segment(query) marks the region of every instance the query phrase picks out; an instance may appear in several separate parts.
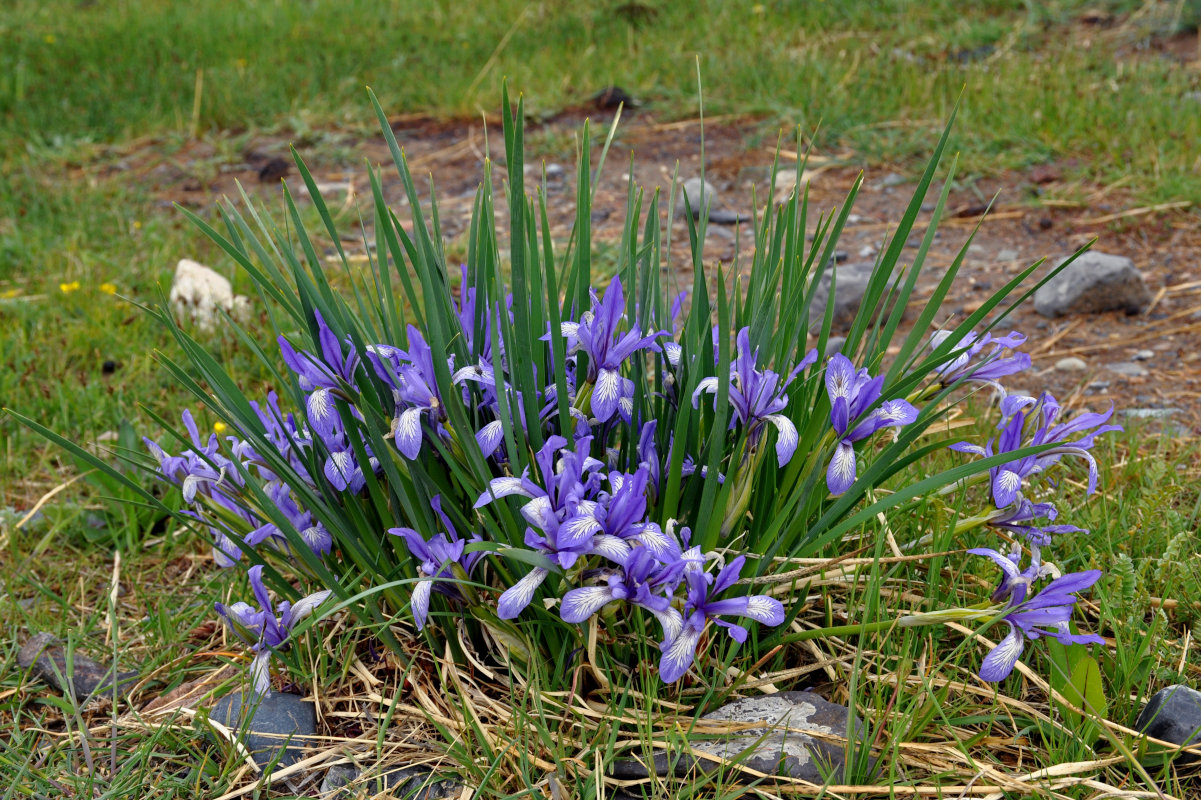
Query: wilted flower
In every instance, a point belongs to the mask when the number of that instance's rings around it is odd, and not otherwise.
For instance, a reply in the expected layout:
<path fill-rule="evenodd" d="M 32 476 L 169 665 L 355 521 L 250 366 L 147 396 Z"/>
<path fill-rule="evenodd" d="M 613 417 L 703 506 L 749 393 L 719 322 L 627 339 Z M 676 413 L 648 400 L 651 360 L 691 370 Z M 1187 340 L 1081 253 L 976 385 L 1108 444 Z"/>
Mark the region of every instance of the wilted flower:
<path fill-rule="evenodd" d="M 269 666 L 271 652 L 286 649 L 293 627 L 309 615 L 333 593 L 327 589 L 305 596 L 293 606 L 287 601 L 281 602 L 277 616 L 262 580 L 263 565 L 255 565 L 248 570 L 249 582 L 259 607 L 254 607 L 244 602 L 237 602 L 228 607 L 221 603 L 216 603 L 215 608 L 238 637 L 251 647 L 255 654 L 250 667 L 253 694 L 264 695 L 270 691 Z"/>
<path fill-rule="evenodd" d="M 827 471 L 827 486 L 832 495 L 842 494 L 854 483 L 857 469 L 854 443 L 870 436 L 884 427 L 905 425 L 914 422 L 919 412 L 908 400 L 894 399 L 883 402 L 852 430 L 849 426 L 875 405 L 881 394 L 884 380 L 883 376 L 872 378 L 866 369 L 855 370 L 850 360 L 841 354 L 836 354 L 829 361 L 826 372 L 826 385 L 831 404 L 830 421 L 840 440 Z"/>

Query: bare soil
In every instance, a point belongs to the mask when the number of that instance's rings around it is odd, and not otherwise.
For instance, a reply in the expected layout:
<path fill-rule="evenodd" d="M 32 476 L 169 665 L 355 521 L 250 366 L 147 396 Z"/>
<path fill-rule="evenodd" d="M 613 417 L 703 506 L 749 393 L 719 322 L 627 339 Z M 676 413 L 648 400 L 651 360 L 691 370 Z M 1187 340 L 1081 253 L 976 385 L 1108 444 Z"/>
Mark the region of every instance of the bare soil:
<path fill-rule="evenodd" d="M 1048 389 L 1059 398 L 1100 411 L 1112 401 L 1119 409 L 1178 409 L 1169 419 L 1148 424 L 1174 433 L 1197 432 L 1201 414 L 1201 218 L 1176 204 L 1160 208 L 1133 208 L 1117 187 L 1063 185 L 1059 166 L 1050 163 L 1018 173 L 958 180 L 950 192 L 948 210 L 929 254 L 913 306 L 923 302 L 978 223 L 979 228 L 942 318 L 949 321 L 970 312 L 1010 277 L 1040 258 L 1053 263 L 1095 239 L 1094 250 L 1131 257 L 1145 276 L 1155 302 L 1139 316 L 1120 312 L 1046 319 L 1027 306 L 1016 311 L 1006 326 L 1027 333 L 1035 369 L 1015 381 L 1028 393 Z M 680 181 L 701 174 L 701 124 L 696 120 L 660 124 L 644 112 L 624 115 L 597 190 L 592 215 L 594 241 L 615 242 L 621 238 L 631 156 L 636 184 L 667 197 L 677 168 Z M 415 177 L 434 177 L 443 233 L 451 247 L 465 233 L 487 155 L 484 120 L 450 122 L 409 116 L 392 121 Z M 814 153 L 808 166 L 810 208 L 825 213 L 841 205 L 859 172 L 866 178 L 839 246 L 850 262 L 871 261 L 912 197 L 914 174 L 885 165 L 866 165 L 847 153 Z M 211 146 L 196 142 L 166 159 L 148 145 L 124 161 L 164 200 L 202 208 L 236 192 L 235 180 L 259 194 L 275 193 L 281 165 L 271 160 L 289 156 L 284 141 L 263 138 L 242 154 L 242 162 L 222 163 Z M 705 176 L 718 190 L 717 208 L 750 216 L 753 186 L 761 209 L 766 205 L 776 135 L 754 119 L 717 119 L 704 122 Z M 574 149 L 586 113 L 578 109 L 526 127 L 527 146 L 555 175 L 547 183 L 553 234 L 565 242 L 574 216 Z M 324 156 L 322 147 L 300 148 L 331 207 L 366 206 L 371 199 L 365 164 L 391 164 L 382 136 L 361 141 L 332 133 L 342 155 L 335 163 Z M 705 247 L 707 264 L 730 263 L 739 247 L 747 264 L 754 235 L 749 222 L 709 226 Z M 499 120 L 488 119 L 486 137 L 494 157 L 498 214 L 505 213 L 502 194 L 503 142 Z M 671 233 L 673 268 L 689 270 L 687 229 L 678 215 Z M 406 203 L 393 170 L 384 166 L 385 193 L 398 209 Z M 612 112 L 593 112 L 593 163 Z M 940 186 L 934 186 L 909 244 L 914 247 L 924 231 Z M 1115 364 L 1136 364 L 1148 371 L 1145 376 L 1120 374 L 1109 367 Z M 1084 371 L 1058 370 L 1056 363 L 1069 356 L 1084 360 Z M 794 173 L 795 153 L 782 154 L 781 172 Z M 293 167 L 285 176 L 295 193 L 304 189 Z M 344 247 L 361 249 L 361 233 L 350 231 Z M 541 161 L 527 177 L 527 190 L 540 177 Z M 980 217 L 992 197 L 998 198 L 987 216 Z"/>

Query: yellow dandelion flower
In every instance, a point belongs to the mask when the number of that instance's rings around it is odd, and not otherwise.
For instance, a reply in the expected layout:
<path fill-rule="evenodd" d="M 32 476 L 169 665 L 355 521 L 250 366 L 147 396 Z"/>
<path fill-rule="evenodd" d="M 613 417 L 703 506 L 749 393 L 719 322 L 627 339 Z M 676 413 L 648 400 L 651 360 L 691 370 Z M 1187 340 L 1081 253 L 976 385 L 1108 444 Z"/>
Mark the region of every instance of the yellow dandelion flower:
<path fill-rule="evenodd" d="M 101 292 L 110 295 L 115 295 L 117 291 L 116 285 L 110 282 L 106 282 L 101 284 L 99 288 Z"/>
<path fill-rule="evenodd" d="M 7 299 L 12 299 L 17 297 L 20 293 L 20 289 L 9 289 L 0 294 L 0 298 Z"/>
<path fill-rule="evenodd" d="M 72 292 L 77 291 L 82 287 L 79 281 L 72 281 L 70 282 L 64 282 L 59 284 L 60 292 L 64 294 L 68 294 Z"/>
<path fill-rule="evenodd" d="M 228 426 L 224 423 L 220 421 L 216 421 L 213 426 L 214 433 L 220 434 L 227 430 Z"/>
<path fill-rule="evenodd" d="M 141 229 L 143 223 L 139 220 L 134 220 L 132 224 L 132 227 L 136 230 Z"/>

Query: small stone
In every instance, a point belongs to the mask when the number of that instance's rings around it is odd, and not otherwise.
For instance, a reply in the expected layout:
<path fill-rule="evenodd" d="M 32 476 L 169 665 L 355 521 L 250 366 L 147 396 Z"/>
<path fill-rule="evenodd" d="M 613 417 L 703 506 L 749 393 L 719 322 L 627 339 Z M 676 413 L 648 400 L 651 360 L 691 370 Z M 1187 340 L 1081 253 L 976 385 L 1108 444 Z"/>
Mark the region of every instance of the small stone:
<path fill-rule="evenodd" d="M 263 183 L 268 183 L 277 182 L 283 179 L 288 173 L 290 166 L 288 161 L 279 157 L 275 157 L 270 159 L 259 168 L 258 175 L 259 181 Z"/>
<path fill-rule="evenodd" d="M 1166 419 L 1183 412 L 1180 408 L 1131 408 L 1129 409 L 1123 409 L 1118 412 L 1120 417 L 1127 419 Z"/>
<path fill-rule="evenodd" d="M 745 221 L 749 221 L 749 218 L 735 212 L 723 210 L 711 210 L 708 218 L 710 222 L 720 225 L 735 225 Z"/>
<path fill-rule="evenodd" d="M 1131 358 L 1132 361 L 1147 361 L 1155 358 L 1155 351 L 1144 349 L 1136 352 Z"/>
<path fill-rule="evenodd" d="M 1097 252 L 1089 252 L 1082 255 L 1036 292 L 1034 296 L 1035 309 L 1044 316 L 1053 317 L 1074 314 L 1122 310 L 1131 314 L 1143 312 L 1151 303 L 1151 295 L 1143 276 L 1130 258 Z"/>
<path fill-rule="evenodd" d="M 915 249 L 920 247 L 922 241 L 922 237 L 917 235 L 913 235 L 908 238 L 905 246 L 908 248 Z"/>
<path fill-rule="evenodd" d="M 249 312 L 249 299 L 234 295 L 229 280 L 210 268 L 189 259 L 181 259 L 178 263 L 169 298 L 173 312 L 179 317 L 190 319 L 201 331 L 212 332 L 222 320 L 220 314 L 221 310 L 239 319 L 245 319 Z"/>
<path fill-rule="evenodd" d="M 319 796 L 325 800 L 332 800 L 353 797 L 353 792 L 347 787 L 357 779 L 360 773 L 359 769 L 352 765 L 346 764 L 339 764 L 329 768 L 319 788 Z"/>
<path fill-rule="evenodd" d="M 827 341 L 825 352 L 825 356 L 828 357 L 841 352 L 846 343 L 846 337 L 840 336 L 830 336 Z"/>
<path fill-rule="evenodd" d="M 1016 261 L 1020 256 L 1020 252 L 1015 249 L 1003 249 L 997 253 L 996 258 L 997 262 L 1007 262 Z"/>
<path fill-rule="evenodd" d="M 105 360 L 102 365 L 102 374 L 107 375 L 113 375 L 119 366 L 117 362 L 113 360 Z"/>
<path fill-rule="evenodd" d="M 908 178 L 897 173 L 888 173 L 876 184 L 880 188 L 889 188 L 902 185 L 908 182 Z"/>
<path fill-rule="evenodd" d="M 1087 363 L 1082 359 L 1075 357 L 1066 357 L 1057 361 L 1055 365 L 1056 370 L 1063 372 L 1077 372 L 1087 370 Z"/>
<path fill-rule="evenodd" d="M 863 245 L 858 252 L 859 258 L 871 258 L 876 254 L 877 250 L 873 245 Z"/>
<path fill-rule="evenodd" d="M 1106 393 L 1111 385 L 1110 381 L 1097 380 L 1089 384 L 1087 388 L 1090 393 Z"/>
<path fill-rule="evenodd" d="M 742 767 L 771 775 L 782 774 L 819 784 L 825 784 L 827 775 L 841 775 L 846 762 L 845 746 L 807 735 L 806 731 L 825 736 L 857 739 L 863 735 L 863 725 L 846 707 L 831 703 L 812 693 L 791 691 L 734 701 L 703 717 L 703 722 L 752 724 L 756 726 L 725 734 L 711 734 L 707 730 L 697 731 L 706 739 L 692 742 L 693 750 L 726 759 L 733 759 L 749 751 L 733 769 Z M 662 750 L 653 754 L 653 774 L 683 776 L 698 772 L 710 772 L 719 767 L 718 762 L 683 754 L 672 756 Z M 620 759 L 612 765 L 610 775 L 620 780 L 637 780 L 649 777 L 651 772 L 643 762 L 635 759 Z"/>
<path fill-rule="evenodd" d="M 1135 727 L 1149 736 L 1180 745 L 1193 745 L 1201 743 L 1201 693 L 1189 687 L 1177 684 L 1161 690 L 1151 697 L 1139 715 Z M 1196 761 L 1197 757 L 1181 755 L 1180 760 L 1185 763 Z"/>
<path fill-rule="evenodd" d="M 629 109 L 637 107 L 638 103 L 633 97 L 620 86 L 613 85 L 602 88 L 590 98 L 593 105 L 599 110 L 616 110 L 619 106 Z"/>
<path fill-rule="evenodd" d="M 1107 364 L 1106 368 L 1111 371 L 1127 377 L 1145 377 L 1150 373 L 1147 369 L 1141 365 L 1129 362 L 1118 362 L 1120 363 Z"/>
<path fill-rule="evenodd" d="M 694 219 L 699 219 L 701 213 L 707 208 L 712 208 L 716 203 L 716 191 L 711 184 L 698 177 L 687 179 L 682 185 L 676 203 L 675 210 L 677 214 L 684 215 L 688 213 L 686 206 L 685 197 L 687 198 L 687 203 L 691 208 L 691 212 Z"/>
<path fill-rule="evenodd" d="M 63 644 L 53 635 L 44 632 L 33 635 L 22 647 L 17 656 L 19 666 L 64 693 L 73 693 L 76 702 L 81 705 L 93 694 L 100 696 L 111 695 L 113 689 L 112 670 L 92 660 L 77 650 L 72 653 L 72 672 L 68 673 L 67 655 Z M 116 688 L 119 693 L 124 693 L 136 682 L 138 675 L 137 671 L 116 672 Z"/>
<path fill-rule="evenodd" d="M 462 790 L 462 785 L 452 780 L 438 777 L 426 767 L 408 767 L 385 773 L 382 777 L 382 790 L 390 796 L 412 800 L 446 800 L 447 798 L 458 797 Z"/>
<path fill-rule="evenodd" d="M 237 692 L 218 699 L 209 715 L 211 719 L 235 731 L 246 731 L 240 739 L 259 767 L 264 769 L 273 762 L 279 770 L 295 763 L 303 757 L 303 748 L 316 737 L 316 715 L 314 705 L 305 701 L 298 695 L 272 691 L 261 697 L 254 697 L 244 702 L 243 693 Z"/>

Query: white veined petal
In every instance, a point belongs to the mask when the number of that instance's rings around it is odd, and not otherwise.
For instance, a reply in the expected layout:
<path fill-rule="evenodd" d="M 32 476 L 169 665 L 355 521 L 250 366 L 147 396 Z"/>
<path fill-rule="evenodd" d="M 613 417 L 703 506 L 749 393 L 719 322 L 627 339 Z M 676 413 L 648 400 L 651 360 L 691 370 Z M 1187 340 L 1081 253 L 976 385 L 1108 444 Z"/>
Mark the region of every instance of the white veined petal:
<path fill-rule="evenodd" d="M 678 343 L 672 342 L 668 342 L 663 345 L 663 350 L 670 365 L 674 367 L 678 366 L 682 352 L 682 347 Z"/>
<path fill-rule="evenodd" d="M 550 521 L 554 514 L 554 509 L 548 497 L 535 497 L 521 508 L 521 514 L 530 524 L 544 531 L 548 529 Z"/>
<path fill-rule="evenodd" d="M 698 408 L 700 395 L 705 392 L 714 393 L 718 391 L 719 384 L 717 377 L 708 377 L 701 380 L 694 391 L 692 399 L 694 409 Z"/>
<path fill-rule="evenodd" d="M 684 675 L 695 660 L 696 648 L 701 634 L 691 626 L 686 626 L 672 641 L 663 654 L 660 664 L 660 678 L 667 683 L 672 683 L 680 679 Z"/>
<path fill-rule="evenodd" d="M 592 552 L 622 566 L 626 564 L 631 551 L 630 545 L 619 537 L 607 534 L 597 534 L 592 541 Z"/>
<path fill-rule="evenodd" d="M 651 611 L 662 627 L 664 636 L 663 641 L 667 642 L 674 641 L 680 634 L 683 628 L 683 618 L 680 612 L 674 608 L 669 608 L 665 611 Z"/>
<path fill-rule="evenodd" d="M 422 630 L 427 619 L 433 584 L 432 580 L 427 579 L 418 581 L 413 590 L 411 597 L 411 607 L 415 623 L 418 630 Z"/>
<path fill-rule="evenodd" d="M 580 623 L 591 617 L 606 605 L 614 600 L 611 589 L 607 586 L 594 586 L 570 590 L 564 595 L 560 610 L 560 615 L 563 620 L 573 623 Z"/>
<path fill-rule="evenodd" d="M 611 418 L 617 408 L 621 398 L 622 382 L 620 374 L 616 370 L 606 369 L 600 369 L 597 376 L 592 399 L 592 405 L 596 418 L 603 422 Z"/>
<path fill-rule="evenodd" d="M 415 459 L 419 452 L 422 438 L 420 420 L 423 409 L 419 407 L 406 409 L 394 423 L 394 439 L 398 450 L 409 459 Z"/>
<path fill-rule="evenodd" d="M 498 616 L 502 619 L 512 619 L 519 615 L 530 603 L 537 588 L 546 578 L 548 571 L 543 568 L 535 568 L 512 587 L 504 592 L 498 600 Z"/>
<path fill-rule="evenodd" d="M 762 595 L 756 595 L 748 598 L 745 616 L 765 624 L 776 625 L 780 624 L 784 618 L 784 612 L 782 604 L 773 598 Z"/>
<path fill-rule="evenodd" d="M 270 692 L 270 675 L 269 671 L 270 651 L 266 649 L 262 649 L 256 652 L 249 669 L 252 688 L 252 693 L 257 696 L 264 696 Z"/>
<path fill-rule="evenodd" d="M 521 478 L 513 477 L 503 477 L 490 480 L 488 489 L 484 491 L 476 502 L 474 507 L 479 508 L 495 499 L 511 495 L 519 495 L 527 497 L 533 496 L 524 485 Z"/>
<path fill-rule="evenodd" d="M 787 417 L 777 414 L 771 414 L 764 417 L 776 427 L 778 433 L 776 448 L 779 466 L 783 466 L 791 460 L 797 448 L 799 441 L 799 434 L 794 424 Z"/>

